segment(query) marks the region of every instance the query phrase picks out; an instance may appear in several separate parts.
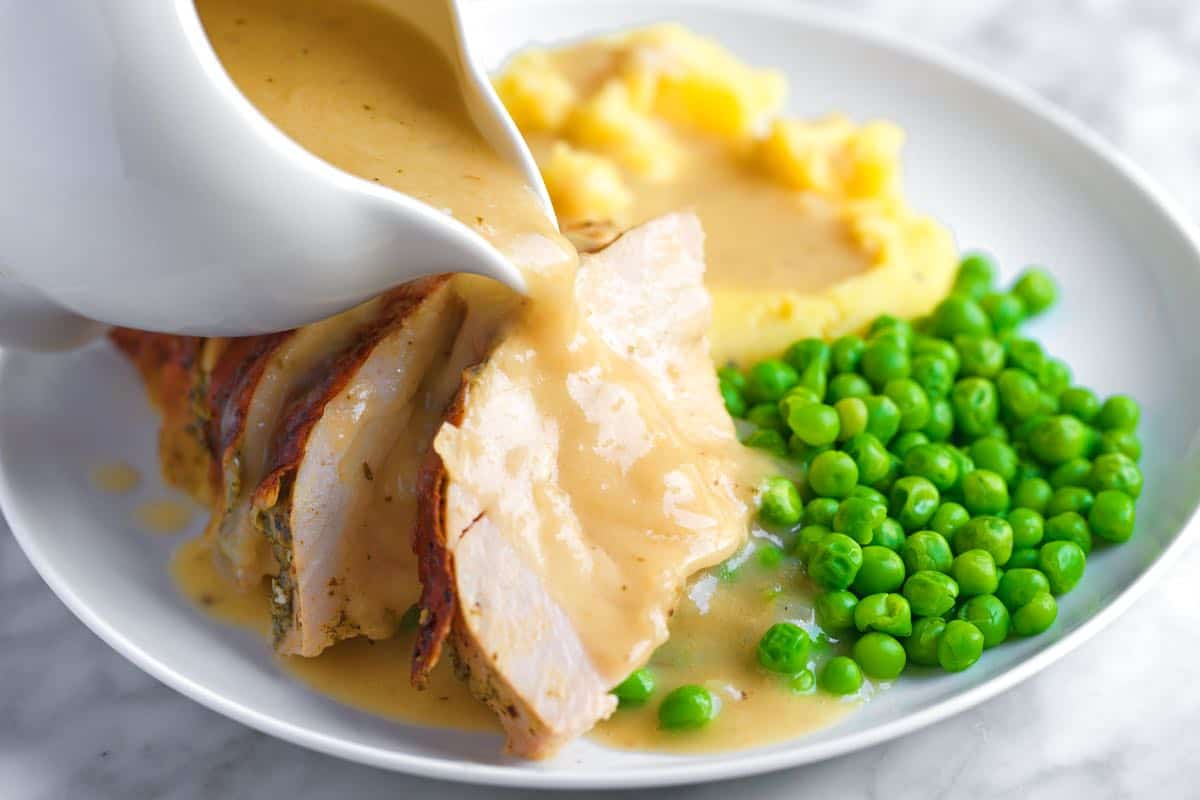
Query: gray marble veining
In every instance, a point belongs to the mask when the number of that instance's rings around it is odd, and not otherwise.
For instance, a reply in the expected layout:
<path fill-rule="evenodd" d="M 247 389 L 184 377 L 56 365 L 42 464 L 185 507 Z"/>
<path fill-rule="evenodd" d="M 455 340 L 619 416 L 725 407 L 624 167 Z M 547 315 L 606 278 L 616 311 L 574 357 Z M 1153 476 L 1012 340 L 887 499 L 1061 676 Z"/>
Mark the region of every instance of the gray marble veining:
<path fill-rule="evenodd" d="M 967 714 L 882 746 L 815 766 L 743 781 L 644 793 L 655 798 L 793 797 L 936 798 L 1180 798 L 1200 796 L 1200 762 L 1193 753 L 1200 708 L 1194 665 L 1200 658 L 1200 610 L 1193 576 L 1200 572 L 1200 549 L 1195 548 L 1115 625 L 1038 677 Z M 529 793 L 445 785 L 360 767 L 284 744 L 220 717 L 160 685 L 115 654 L 71 616 L 35 574 L 4 529 L 0 530 L 0 798 L 16 800 L 269 797 L 299 800 L 337 796 L 365 798 L 521 797 Z M 816 4 L 941 44 L 1026 85 L 1094 127 L 1166 187 L 1194 219 L 1200 218 L 1200 1 L 1176 0 L 828 0 Z"/>

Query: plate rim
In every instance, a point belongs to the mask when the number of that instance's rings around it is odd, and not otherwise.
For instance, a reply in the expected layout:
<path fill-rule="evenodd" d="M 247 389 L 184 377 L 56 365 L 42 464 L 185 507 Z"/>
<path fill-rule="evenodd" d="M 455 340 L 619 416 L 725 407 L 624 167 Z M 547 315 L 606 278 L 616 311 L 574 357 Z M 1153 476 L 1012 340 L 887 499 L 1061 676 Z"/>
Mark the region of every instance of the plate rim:
<path fill-rule="evenodd" d="M 570 769 L 539 770 L 536 764 L 492 765 L 393 751 L 358 744 L 282 721 L 237 702 L 168 668 L 87 607 L 43 554 L 0 459 L 0 508 L 21 550 L 50 589 L 80 621 L 109 646 L 158 681 L 214 711 L 261 732 L 314 751 L 373 767 L 446 781 L 517 788 L 572 789 L 624 789 L 679 785 L 749 776 L 822 761 L 877 745 L 963 712 L 1020 684 L 1078 647 L 1129 609 L 1176 561 L 1197 536 L 1200 506 L 1193 507 L 1172 542 L 1125 588 L 1083 624 L 1027 660 L 974 687 L 940 701 L 923 710 L 871 728 L 815 744 L 768 752 L 732 752 L 711 763 L 691 762 L 639 768 L 636 772 L 606 776 L 573 774 Z M 1108 167 L 1179 233 L 1195 263 L 1200 264 L 1200 235 L 1197 227 L 1142 168 L 1087 125 L 1028 88 L 929 41 L 912 39 L 874 23 L 858 20 L 845 13 L 769 0 L 673 0 L 681 4 L 783 17 L 813 29 L 830 31 L 915 60 L 959 78 L 1049 126 Z M 526 10 L 564 0 L 487 0 L 490 13 L 502 8 Z M 13 355 L 0 349 L 0 387 Z M 610 5 L 621 0 L 569 0 Z M 483 0 L 467 0 L 467 6 L 482 5 Z"/>

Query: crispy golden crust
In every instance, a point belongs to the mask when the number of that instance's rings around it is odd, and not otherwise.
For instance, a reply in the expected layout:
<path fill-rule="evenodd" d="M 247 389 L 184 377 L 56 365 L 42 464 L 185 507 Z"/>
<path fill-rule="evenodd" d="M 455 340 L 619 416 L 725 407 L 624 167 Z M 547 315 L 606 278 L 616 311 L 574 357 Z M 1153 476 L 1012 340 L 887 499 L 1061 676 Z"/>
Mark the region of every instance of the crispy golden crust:
<path fill-rule="evenodd" d="M 272 356 L 295 332 L 287 331 L 282 333 L 229 339 L 208 378 L 205 404 L 207 411 L 206 440 L 212 454 L 210 483 L 214 488 L 215 496 L 224 499 L 216 513 L 225 513 L 240 491 L 240 477 L 236 462 L 245 428 L 247 412 L 259 382 Z"/>
<path fill-rule="evenodd" d="M 417 477 L 418 510 L 412 545 L 417 559 L 419 579 L 422 587 L 420 620 L 414 650 L 411 679 L 415 686 L 424 687 L 429 673 L 439 660 L 457 611 L 456 593 L 453 587 L 453 556 L 447 547 L 445 523 L 445 490 L 448 482 L 443 461 L 431 444 Z M 463 419 L 473 374 L 472 370 L 465 375 L 459 389 L 444 415 L 444 423 L 459 425 Z"/>
<path fill-rule="evenodd" d="M 164 477 L 167 482 L 188 492 L 200 502 L 208 502 L 211 486 L 212 462 L 203 410 L 205 376 L 202 363 L 206 340 L 198 337 L 168 335 L 116 327 L 109 334 L 110 341 L 134 363 L 145 384 L 148 396 L 163 416 L 159 436 L 160 460 Z"/>

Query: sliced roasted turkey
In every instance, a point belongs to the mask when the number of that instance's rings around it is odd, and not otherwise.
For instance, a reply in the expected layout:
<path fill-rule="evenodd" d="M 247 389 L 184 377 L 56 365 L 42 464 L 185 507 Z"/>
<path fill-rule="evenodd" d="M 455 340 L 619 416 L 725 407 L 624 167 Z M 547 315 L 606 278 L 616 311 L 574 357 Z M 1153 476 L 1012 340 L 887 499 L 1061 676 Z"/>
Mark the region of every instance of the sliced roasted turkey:
<path fill-rule="evenodd" d="M 422 473 L 416 542 L 423 585 L 422 624 L 413 671 L 418 684 L 448 641 L 474 692 L 499 713 L 512 751 L 525 757 L 545 757 L 610 714 L 616 705 L 610 690 L 667 638 L 667 624 L 688 576 L 731 555 L 746 535 L 750 473 L 717 389 L 706 340 L 711 303 L 703 286 L 702 231 L 694 215 L 680 213 L 649 222 L 582 260 L 572 284 L 556 302 L 530 303 L 484 362 L 467 375 Z"/>
<path fill-rule="evenodd" d="M 386 295 L 370 324 L 357 328 L 352 342 L 330 363 L 320 365 L 314 380 L 296 390 L 286 402 L 265 458 L 264 478 L 253 494 L 255 521 L 271 545 L 279 569 L 273 583 L 273 627 L 278 651 L 311 657 L 339 639 L 362 635 L 377 639 L 390 636 L 417 595 L 410 538 L 416 508 L 403 509 L 430 433 L 413 431 L 426 402 L 422 389 L 436 364 L 449 358 L 464 316 L 464 305 L 446 276 L 410 283 Z"/>

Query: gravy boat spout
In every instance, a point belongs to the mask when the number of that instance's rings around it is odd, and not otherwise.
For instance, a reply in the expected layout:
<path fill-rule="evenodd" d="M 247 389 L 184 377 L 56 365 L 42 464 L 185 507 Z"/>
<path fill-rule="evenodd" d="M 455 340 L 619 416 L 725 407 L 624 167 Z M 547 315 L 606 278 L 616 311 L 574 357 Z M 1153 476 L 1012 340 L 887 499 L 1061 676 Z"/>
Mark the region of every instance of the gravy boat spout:
<path fill-rule="evenodd" d="M 52 349 L 73 345 L 102 329 L 97 322 L 175 333 L 216 336 L 248 335 L 287 329 L 328 317 L 414 277 L 445 272 L 478 272 L 524 292 L 522 275 L 496 248 L 455 219 L 408 196 L 343 172 L 298 146 L 254 108 L 226 74 L 207 37 L 192 1 L 132 2 L 125 0 L 49 0 L 45 3 L 3 2 L 6 24 L 0 27 L 0 107 L 19 110 L 0 131 L 0 344 Z M 535 164 L 486 77 L 467 52 L 457 6 L 449 0 L 394 3 L 397 11 L 447 53 L 456 65 L 470 116 L 493 148 L 518 167 L 552 219 L 550 204 Z"/>

